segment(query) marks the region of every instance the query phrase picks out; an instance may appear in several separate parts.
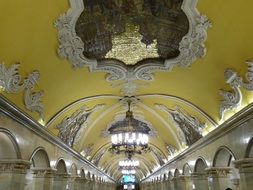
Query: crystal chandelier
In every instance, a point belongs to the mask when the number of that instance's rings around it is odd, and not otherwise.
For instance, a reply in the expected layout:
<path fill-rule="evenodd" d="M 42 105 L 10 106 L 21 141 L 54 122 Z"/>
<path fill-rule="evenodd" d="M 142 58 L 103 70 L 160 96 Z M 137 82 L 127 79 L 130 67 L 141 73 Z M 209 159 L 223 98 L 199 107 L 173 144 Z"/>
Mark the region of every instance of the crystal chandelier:
<path fill-rule="evenodd" d="M 140 165 L 138 164 L 140 164 L 138 160 L 122 160 L 124 161 L 119 161 L 119 166 L 122 167 L 136 167 Z"/>
<path fill-rule="evenodd" d="M 128 109 L 126 113 L 126 117 L 122 120 L 112 124 L 109 130 L 111 137 L 111 141 L 112 145 L 110 149 L 111 152 L 116 154 L 125 153 L 127 157 L 131 160 L 132 156 L 135 154 L 141 154 L 145 152 L 149 151 L 149 146 L 148 146 L 150 129 L 148 125 L 148 124 L 134 118 L 133 113 L 130 108 L 131 106 L 131 101 L 128 101 Z"/>
<path fill-rule="evenodd" d="M 132 175 L 136 174 L 136 170 L 122 170 L 122 174 L 125 175 Z"/>

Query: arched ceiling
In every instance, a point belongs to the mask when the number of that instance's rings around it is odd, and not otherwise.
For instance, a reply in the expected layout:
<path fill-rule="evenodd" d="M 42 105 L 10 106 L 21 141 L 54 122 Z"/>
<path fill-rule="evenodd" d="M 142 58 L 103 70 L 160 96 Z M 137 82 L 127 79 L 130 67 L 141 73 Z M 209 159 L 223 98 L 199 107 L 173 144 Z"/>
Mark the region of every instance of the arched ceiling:
<path fill-rule="evenodd" d="M 15 62 L 20 62 L 19 73 L 23 79 L 34 70 L 40 71 L 40 78 L 35 87 L 36 91 L 44 90 L 43 101 L 45 113 L 44 121 L 36 112 L 31 112 L 24 106 L 22 93 L 9 93 L 3 90 L 2 94 L 38 121 L 57 137 L 60 133 L 56 126 L 63 122 L 64 118 L 72 118 L 79 109 L 79 114 L 88 114 L 73 144 L 73 148 L 81 153 L 88 159 L 96 164 L 115 178 L 119 178 L 121 174 L 117 169 L 117 162 L 125 157 L 122 155 L 112 155 L 108 150 L 110 143 L 110 137 L 104 137 L 103 132 L 107 129 L 109 124 L 123 116 L 126 110 L 125 97 L 121 90 L 121 81 L 115 83 L 106 81 L 106 72 L 90 72 L 88 67 L 73 70 L 68 60 L 60 58 L 57 52 L 59 44 L 57 37 L 58 32 L 54 24 L 57 19 L 70 8 L 69 0 L 48 0 L 38 1 L 26 0 L 26 2 L 15 0 L 0 1 L 0 21 L 1 25 L 0 36 L 0 60 L 5 63 L 5 67 L 11 67 Z M 152 151 L 143 155 L 134 156 L 142 162 L 137 175 L 140 179 L 161 165 L 159 159 L 165 162 L 196 140 L 196 134 L 186 135 L 182 129 L 183 124 L 174 120 L 180 116 L 191 123 L 205 126 L 201 134 L 205 135 L 238 111 L 253 101 L 252 91 L 242 90 L 242 103 L 234 110 L 226 112 L 224 120 L 220 120 L 219 111 L 222 98 L 219 94 L 219 89 L 232 90 L 224 78 L 224 72 L 227 68 L 231 68 L 244 78 L 247 68 L 245 61 L 253 58 L 253 39 L 252 10 L 253 2 L 248 0 L 239 2 L 235 0 L 214 2 L 210 0 L 198 1 L 197 8 L 202 14 L 207 15 L 213 25 L 208 31 L 208 37 L 205 43 L 207 50 L 206 56 L 197 60 L 188 68 L 175 67 L 171 71 L 163 72 L 154 72 L 154 81 L 136 81 L 138 89 L 133 95 L 136 99 L 133 109 L 134 117 L 144 120 L 150 124 L 156 135 L 149 139 L 152 146 Z M 177 151 L 171 153 L 171 147 Z"/>

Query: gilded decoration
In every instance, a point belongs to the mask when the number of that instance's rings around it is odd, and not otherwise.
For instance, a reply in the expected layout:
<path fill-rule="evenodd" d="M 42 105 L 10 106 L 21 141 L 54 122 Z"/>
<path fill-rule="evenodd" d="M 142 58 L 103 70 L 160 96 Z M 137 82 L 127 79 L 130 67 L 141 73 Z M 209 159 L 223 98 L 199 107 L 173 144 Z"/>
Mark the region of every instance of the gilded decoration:
<path fill-rule="evenodd" d="M 92 59 L 103 60 L 107 58 L 120 61 L 128 65 L 133 65 L 141 61 L 146 60 L 151 58 L 155 58 L 163 60 L 177 57 L 179 54 L 179 44 L 184 36 L 188 33 L 189 25 L 187 17 L 181 8 L 183 0 L 111 0 L 107 1 L 101 0 L 83 0 L 84 9 L 77 21 L 75 28 L 77 34 L 83 42 L 84 49 L 83 53 L 85 57 Z"/>

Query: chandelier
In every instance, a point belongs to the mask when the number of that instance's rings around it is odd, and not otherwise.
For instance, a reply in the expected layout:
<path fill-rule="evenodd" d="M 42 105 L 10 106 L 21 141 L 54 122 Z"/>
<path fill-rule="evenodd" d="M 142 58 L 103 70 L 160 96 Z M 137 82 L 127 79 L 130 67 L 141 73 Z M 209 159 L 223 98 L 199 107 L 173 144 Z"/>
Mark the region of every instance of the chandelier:
<path fill-rule="evenodd" d="M 136 170 L 122 170 L 122 174 L 125 175 L 132 175 L 136 174 Z"/>
<path fill-rule="evenodd" d="M 125 153 L 126 157 L 131 160 L 132 156 L 135 154 L 141 154 L 150 150 L 149 145 L 148 147 L 150 129 L 147 123 L 141 121 L 134 118 L 133 113 L 130 108 L 131 108 L 131 101 L 128 101 L 128 110 L 127 110 L 125 118 L 111 125 L 111 126 L 108 130 L 111 136 L 111 141 L 112 145 L 111 146 L 110 151 L 115 154 Z"/>
<path fill-rule="evenodd" d="M 124 161 L 119 161 L 119 166 L 122 167 L 136 167 L 140 165 L 138 164 L 140 164 L 138 160 L 122 160 Z"/>

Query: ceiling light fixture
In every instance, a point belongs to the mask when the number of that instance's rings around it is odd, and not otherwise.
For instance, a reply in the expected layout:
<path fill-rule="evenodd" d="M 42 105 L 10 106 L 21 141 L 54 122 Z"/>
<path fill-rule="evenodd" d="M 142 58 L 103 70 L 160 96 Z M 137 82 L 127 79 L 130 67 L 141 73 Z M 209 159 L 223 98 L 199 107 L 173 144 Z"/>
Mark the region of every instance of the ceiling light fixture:
<path fill-rule="evenodd" d="M 130 160 L 134 154 L 141 154 L 150 150 L 149 145 L 148 147 L 150 129 L 147 124 L 141 121 L 134 118 L 133 113 L 131 110 L 131 100 L 128 100 L 128 109 L 126 113 L 126 117 L 122 120 L 115 123 L 109 128 L 109 132 L 111 136 L 111 141 L 112 145 L 110 149 L 111 152 L 116 154 L 125 153 L 126 157 Z"/>

